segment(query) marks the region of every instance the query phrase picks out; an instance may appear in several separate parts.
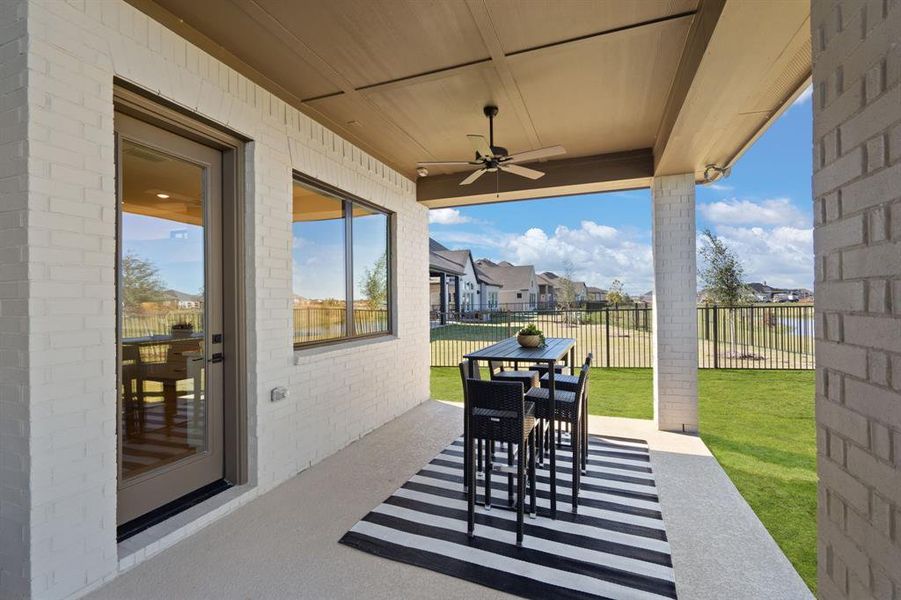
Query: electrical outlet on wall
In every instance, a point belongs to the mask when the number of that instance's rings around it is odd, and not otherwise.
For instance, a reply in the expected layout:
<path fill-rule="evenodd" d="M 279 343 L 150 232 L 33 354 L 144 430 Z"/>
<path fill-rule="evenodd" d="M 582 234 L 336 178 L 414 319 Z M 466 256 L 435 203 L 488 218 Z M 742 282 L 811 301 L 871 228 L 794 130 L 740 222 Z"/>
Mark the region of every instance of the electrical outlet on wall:
<path fill-rule="evenodd" d="M 277 387 L 272 389 L 271 394 L 271 402 L 278 402 L 285 399 L 289 396 L 289 390 L 285 387 Z"/>

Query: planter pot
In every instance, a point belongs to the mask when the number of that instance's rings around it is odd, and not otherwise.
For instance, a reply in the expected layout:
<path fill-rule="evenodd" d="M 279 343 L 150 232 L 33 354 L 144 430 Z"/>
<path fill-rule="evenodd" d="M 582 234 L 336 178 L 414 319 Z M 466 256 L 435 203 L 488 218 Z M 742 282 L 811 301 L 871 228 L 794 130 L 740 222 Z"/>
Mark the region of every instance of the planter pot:
<path fill-rule="evenodd" d="M 535 348 L 539 347 L 540 343 L 540 335 L 521 335 L 521 334 L 517 336 L 517 341 L 519 345 L 525 348 Z"/>

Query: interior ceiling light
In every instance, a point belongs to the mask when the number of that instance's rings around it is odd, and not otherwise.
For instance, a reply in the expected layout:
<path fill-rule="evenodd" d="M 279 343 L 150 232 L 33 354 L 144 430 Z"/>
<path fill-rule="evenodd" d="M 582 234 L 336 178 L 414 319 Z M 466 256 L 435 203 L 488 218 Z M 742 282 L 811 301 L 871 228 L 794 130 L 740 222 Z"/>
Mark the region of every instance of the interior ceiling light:
<path fill-rule="evenodd" d="M 170 197 L 170 195 L 165 193 L 157 193 L 156 196 L 157 197 L 161 199 L 169 199 Z"/>
<path fill-rule="evenodd" d="M 705 168 L 703 175 L 704 184 L 712 183 L 718 180 L 728 178 L 731 174 L 731 167 L 721 167 L 715 164 L 708 164 Z"/>

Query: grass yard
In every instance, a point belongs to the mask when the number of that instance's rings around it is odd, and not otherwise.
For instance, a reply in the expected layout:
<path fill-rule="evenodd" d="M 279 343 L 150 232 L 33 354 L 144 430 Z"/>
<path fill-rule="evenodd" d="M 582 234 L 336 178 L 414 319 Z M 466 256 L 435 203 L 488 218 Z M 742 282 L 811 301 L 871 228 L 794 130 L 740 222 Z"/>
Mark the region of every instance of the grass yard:
<path fill-rule="evenodd" d="M 702 438 L 812 591 L 816 592 L 816 460 L 814 406 L 814 372 L 808 371 L 699 370 L 700 427 Z M 652 418 L 652 372 L 648 369 L 598 369 L 592 370 L 589 406 L 591 414 L 638 418 Z M 458 369 L 436 367 L 431 370 L 431 396 L 436 399 L 463 401 Z"/>

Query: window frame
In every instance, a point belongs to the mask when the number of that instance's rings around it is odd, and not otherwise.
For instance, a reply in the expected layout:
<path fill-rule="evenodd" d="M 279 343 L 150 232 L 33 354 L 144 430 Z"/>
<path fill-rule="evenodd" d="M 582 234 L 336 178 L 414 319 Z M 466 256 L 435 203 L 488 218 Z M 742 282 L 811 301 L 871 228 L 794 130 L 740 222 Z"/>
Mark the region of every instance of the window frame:
<path fill-rule="evenodd" d="M 317 347 L 328 346 L 369 339 L 395 336 L 395 312 L 396 306 L 395 279 L 396 213 L 332 185 L 294 170 L 292 177 L 292 184 L 297 183 L 342 201 L 342 215 L 344 225 L 345 324 L 345 332 L 343 336 L 305 342 L 293 342 L 294 351 Z M 353 208 L 356 205 L 386 216 L 386 268 L 388 296 L 387 303 L 387 316 L 388 326 L 386 330 L 372 333 L 356 334 L 353 311 L 354 293 L 353 248 Z M 292 338 L 294 329 L 294 312 L 292 303 Z M 293 296 L 293 276 L 292 278 L 292 298 Z"/>

